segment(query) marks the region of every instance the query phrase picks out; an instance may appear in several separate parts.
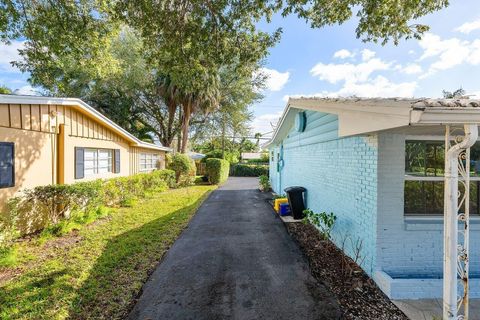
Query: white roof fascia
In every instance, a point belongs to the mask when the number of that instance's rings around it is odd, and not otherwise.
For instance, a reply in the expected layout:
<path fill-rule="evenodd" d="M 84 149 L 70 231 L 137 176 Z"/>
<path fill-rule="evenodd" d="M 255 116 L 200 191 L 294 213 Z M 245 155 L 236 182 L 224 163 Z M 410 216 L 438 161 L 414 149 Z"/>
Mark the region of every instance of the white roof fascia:
<path fill-rule="evenodd" d="M 37 104 L 58 105 L 77 106 L 90 115 L 105 125 L 113 129 L 118 134 L 122 136 L 131 142 L 133 142 L 133 146 L 165 151 L 169 152 L 173 149 L 164 146 L 160 146 L 142 141 L 121 127 L 98 111 L 80 99 L 74 98 L 60 98 L 37 96 L 6 95 L 0 95 L 0 104 Z"/>
<path fill-rule="evenodd" d="M 365 134 L 402 127 L 418 125 L 470 124 L 480 124 L 480 108 L 459 106 L 455 107 L 421 106 L 424 102 L 432 104 L 436 101 L 443 103 L 452 103 L 452 100 L 426 100 L 410 99 L 338 99 L 290 98 L 271 140 L 264 144 L 265 148 L 275 143 L 287 134 L 293 122 L 294 116 L 299 110 L 308 110 L 339 115 L 339 137 L 342 137 Z M 476 104 L 478 100 L 471 100 L 465 99 L 464 103 Z M 288 129 L 284 127 L 288 124 Z"/>
<path fill-rule="evenodd" d="M 451 124 L 480 124 L 480 108 L 476 108 L 472 107 L 468 108 L 445 108 L 434 107 L 430 108 L 426 108 L 423 110 L 419 110 L 413 109 L 411 115 L 411 125 L 432 125 L 438 124 L 442 125 Z"/>
<path fill-rule="evenodd" d="M 260 147 L 265 148 L 269 148 L 273 144 L 275 144 L 277 137 L 281 137 L 284 130 L 285 132 L 286 130 L 285 135 L 287 135 L 290 128 L 291 127 L 287 126 L 283 125 L 287 122 L 293 121 L 294 117 L 294 115 L 300 111 L 302 111 L 301 110 L 293 108 L 288 104 L 277 124 L 277 126 L 271 139 L 265 143 Z"/>

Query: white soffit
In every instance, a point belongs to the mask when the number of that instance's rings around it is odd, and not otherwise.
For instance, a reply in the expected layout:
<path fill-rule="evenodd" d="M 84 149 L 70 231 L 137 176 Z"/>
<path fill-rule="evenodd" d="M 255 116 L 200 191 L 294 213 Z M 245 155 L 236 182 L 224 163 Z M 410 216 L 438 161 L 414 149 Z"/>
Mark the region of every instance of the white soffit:
<path fill-rule="evenodd" d="M 468 99 L 427 99 L 383 98 L 290 98 L 281 119 L 273 136 L 266 146 L 276 142 L 288 134 L 294 118 L 294 114 L 301 110 L 308 110 L 339 115 L 339 136 L 343 137 L 370 133 L 409 126 L 448 124 L 480 123 L 480 100 Z"/>

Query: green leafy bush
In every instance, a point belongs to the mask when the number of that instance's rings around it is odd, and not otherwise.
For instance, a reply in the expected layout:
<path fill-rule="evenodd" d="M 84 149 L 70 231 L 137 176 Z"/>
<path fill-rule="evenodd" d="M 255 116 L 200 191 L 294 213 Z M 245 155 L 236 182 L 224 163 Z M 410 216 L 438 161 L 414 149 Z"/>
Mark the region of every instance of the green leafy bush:
<path fill-rule="evenodd" d="M 176 186 L 175 183 L 175 172 L 171 170 L 166 169 L 164 170 L 156 170 L 150 173 L 149 176 L 160 184 L 163 180 L 165 182 L 168 188 L 173 188 Z M 156 185 L 157 188 L 160 185 Z"/>
<path fill-rule="evenodd" d="M 269 153 L 262 153 L 260 158 L 258 159 L 247 159 L 246 162 L 250 164 L 268 164 L 269 162 Z"/>
<path fill-rule="evenodd" d="M 211 158 L 222 159 L 227 160 L 230 164 L 234 164 L 239 162 L 240 154 L 238 151 L 228 151 L 222 152 L 222 150 L 216 149 L 205 154 L 206 156 L 200 161 L 205 162 Z"/>
<path fill-rule="evenodd" d="M 69 185 L 55 185 L 41 186 L 30 189 L 24 189 L 20 195 L 12 198 L 8 201 L 6 211 L 0 215 L 0 249 L 11 240 L 21 235 L 43 230 L 48 234 L 57 235 L 64 234 L 79 224 L 88 223 L 105 214 L 104 207 L 132 206 L 138 199 L 143 198 L 154 192 L 161 192 L 175 185 L 175 172 L 171 170 L 160 170 L 149 173 L 143 173 L 125 177 L 119 177 L 106 180 L 98 180 L 74 183 Z"/>
<path fill-rule="evenodd" d="M 269 179 L 270 178 L 266 175 L 261 175 L 259 178 L 259 182 L 261 191 L 265 191 L 263 192 L 269 191 L 271 187 Z"/>
<path fill-rule="evenodd" d="M 269 166 L 267 165 L 260 165 L 240 164 L 236 164 L 232 166 L 231 171 L 231 176 L 244 177 L 258 177 L 262 175 L 267 175 L 268 177 L 269 171 Z"/>
<path fill-rule="evenodd" d="M 192 170 L 195 170 L 195 165 L 193 161 L 185 154 L 178 153 L 172 156 L 169 164 L 169 168 L 175 172 L 176 182 L 179 184 L 183 184 L 184 181 L 180 181 L 183 180 L 188 179 Z"/>
<path fill-rule="evenodd" d="M 190 159 L 190 168 L 187 174 L 181 176 L 179 183 L 178 181 L 178 186 L 184 187 L 189 186 L 195 184 L 196 174 L 197 170 L 195 162 L 193 159 Z"/>
<path fill-rule="evenodd" d="M 229 175 L 230 163 L 226 160 L 214 158 L 211 158 L 206 160 L 206 168 L 208 179 L 211 184 L 218 184 L 222 183 L 226 181 Z"/>
<path fill-rule="evenodd" d="M 310 223 L 319 229 L 322 236 L 324 240 L 331 239 L 331 232 L 336 221 L 337 217 L 332 212 L 328 214 L 326 212 L 316 213 L 309 209 L 307 209 L 302 212 L 305 214 L 304 223 Z"/>

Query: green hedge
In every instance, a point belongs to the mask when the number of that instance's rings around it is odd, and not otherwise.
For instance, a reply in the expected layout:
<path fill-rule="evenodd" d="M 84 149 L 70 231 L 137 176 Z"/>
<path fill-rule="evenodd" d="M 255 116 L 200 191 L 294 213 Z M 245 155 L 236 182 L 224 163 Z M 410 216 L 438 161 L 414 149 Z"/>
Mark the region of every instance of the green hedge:
<path fill-rule="evenodd" d="M 176 185 L 175 180 L 175 172 L 171 170 L 159 170 L 149 173 L 142 173 L 130 176 L 114 178 L 106 180 L 101 179 L 76 183 L 67 185 L 53 185 L 41 186 L 30 189 L 24 189 L 20 195 L 10 199 L 7 204 L 7 210 L 0 216 L 0 243 L 6 239 L 42 230 L 63 220 L 67 220 L 74 216 L 78 218 L 99 211 L 103 207 L 131 206 L 133 202 L 152 193 L 163 191 Z"/>
<path fill-rule="evenodd" d="M 185 154 L 178 153 L 173 155 L 169 161 L 168 168 L 175 171 L 176 181 L 178 185 L 185 186 L 191 185 L 194 183 L 196 174 L 196 166 L 194 161 L 189 156 Z"/>
<path fill-rule="evenodd" d="M 269 166 L 267 165 L 260 165 L 240 164 L 235 164 L 237 165 L 233 165 L 230 171 L 230 175 L 232 176 L 243 177 L 258 177 L 264 175 L 268 176 L 269 174 Z"/>
<path fill-rule="evenodd" d="M 208 179 L 211 184 L 218 184 L 222 183 L 226 181 L 229 175 L 230 163 L 226 160 L 215 158 L 210 158 L 206 160 L 206 168 Z"/>

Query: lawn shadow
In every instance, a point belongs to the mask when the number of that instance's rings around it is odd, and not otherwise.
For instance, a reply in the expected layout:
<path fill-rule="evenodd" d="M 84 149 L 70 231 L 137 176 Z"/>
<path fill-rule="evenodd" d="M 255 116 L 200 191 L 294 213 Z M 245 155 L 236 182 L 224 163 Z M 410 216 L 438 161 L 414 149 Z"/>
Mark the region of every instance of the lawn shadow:
<path fill-rule="evenodd" d="M 105 246 L 101 254 L 94 263 L 86 280 L 78 287 L 78 279 L 81 275 L 82 267 L 91 268 L 87 261 L 82 265 L 77 265 L 61 256 L 56 257 L 40 267 L 33 269 L 1 288 L 0 293 L 0 318 L 17 318 L 21 317 L 32 318 L 105 319 L 120 319 L 126 316 L 133 306 L 135 299 L 139 294 L 143 285 L 161 260 L 163 256 L 178 237 L 205 198 L 205 195 L 190 205 L 177 210 L 144 224 L 140 227 L 129 230 L 109 240 Z"/>
<path fill-rule="evenodd" d="M 140 293 L 143 285 L 156 267 L 162 260 L 165 254 L 187 225 L 189 220 L 204 199 L 203 197 L 189 206 L 185 207 L 117 236 L 109 241 L 102 254 L 96 261 L 89 276 L 77 292 L 77 296 L 70 307 L 69 319 L 103 318 L 108 319 L 121 319 L 127 316 Z"/>

